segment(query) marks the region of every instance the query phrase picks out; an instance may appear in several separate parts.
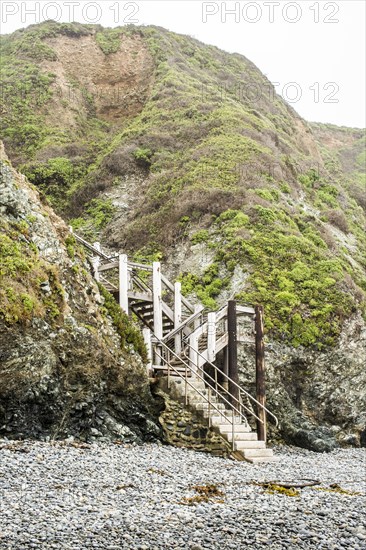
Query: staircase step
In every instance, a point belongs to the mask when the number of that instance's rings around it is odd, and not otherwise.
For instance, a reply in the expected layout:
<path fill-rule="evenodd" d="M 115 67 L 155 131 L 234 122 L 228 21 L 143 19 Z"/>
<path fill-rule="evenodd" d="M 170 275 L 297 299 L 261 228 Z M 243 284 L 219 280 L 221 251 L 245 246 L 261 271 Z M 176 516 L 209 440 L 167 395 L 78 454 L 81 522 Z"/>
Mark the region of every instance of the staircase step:
<path fill-rule="evenodd" d="M 195 388 L 197 389 L 190 388 L 190 397 L 191 397 L 193 401 L 198 403 L 202 402 L 202 396 L 203 396 L 208 399 L 208 392 L 206 389 L 200 388 Z M 212 403 L 217 403 L 218 401 L 216 397 L 211 395 L 210 399 Z"/>
<path fill-rule="evenodd" d="M 169 376 L 172 377 L 176 377 L 177 379 L 174 383 L 182 381 L 183 384 L 182 395 L 184 394 L 184 381 L 182 377 L 180 376 L 185 377 L 185 369 L 175 368 L 175 370 L 171 369 L 169 372 Z M 161 376 L 162 375 L 168 377 L 168 370 L 166 365 L 154 365 L 153 368 L 154 370 L 159 372 Z M 188 371 L 187 375 L 188 379 L 192 377 L 192 373 Z M 191 379 L 190 382 L 191 384 Z"/>
<path fill-rule="evenodd" d="M 237 450 L 241 450 L 246 458 L 255 457 L 255 458 L 260 457 L 272 457 L 273 455 L 273 450 L 271 449 L 265 448 L 251 449 L 245 448 L 245 442 L 240 442 L 236 443 Z"/>
<path fill-rule="evenodd" d="M 234 441 L 243 441 L 247 442 L 252 441 L 258 441 L 258 437 L 256 433 L 255 432 L 239 431 L 236 427 L 235 430 Z M 219 428 L 220 432 L 227 437 L 228 441 L 232 442 L 232 429 L 225 431 Z"/>
<path fill-rule="evenodd" d="M 226 415 L 223 411 L 223 415 L 219 415 L 217 414 L 211 415 L 211 421 L 213 425 L 215 425 L 219 426 L 223 424 L 226 424 L 231 426 L 230 422 L 228 422 L 228 418 L 231 422 L 231 418 L 232 418 L 230 413 L 226 413 Z M 235 420 L 235 426 L 237 427 L 241 424 L 241 420 L 238 416 Z"/>
<path fill-rule="evenodd" d="M 190 382 L 190 386 L 188 387 L 188 391 L 191 392 L 195 392 L 194 388 L 198 389 L 200 391 L 205 390 L 205 385 L 203 381 L 202 382 L 198 380 L 194 377 Z M 181 387 L 184 392 L 184 387 L 185 385 L 183 380 L 181 381 L 176 381 L 175 383 L 177 387 Z"/>
<path fill-rule="evenodd" d="M 146 302 L 131 300 L 129 300 L 130 306 L 136 309 L 153 309 L 153 303 L 151 302 Z"/>
<path fill-rule="evenodd" d="M 270 463 L 279 462 L 279 457 L 275 456 L 268 456 L 266 457 L 245 457 L 245 461 L 246 460 L 251 463 L 255 464 L 264 463 Z"/>
<path fill-rule="evenodd" d="M 257 434 L 253 432 L 252 432 L 250 427 L 244 424 L 236 424 L 235 427 L 235 432 L 237 435 L 240 434 L 255 435 L 257 438 Z M 221 423 L 217 423 L 213 424 L 219 429 L 222 434 L 232 434 L 232 425 L 228 423 L 223 422 Z"/>
<path fill-rule="evenodd" d="M 204 401 L 198 403 L 196 402 L 192 402 L 190 401 L 193 406 L 198 410 L 203 410 L 208 411 L 208 402 Z M 217 411 L 217 409 L 222 410 L 224 410 L 224 405 L 220 403 L 213 403 L 211 407 L 211 411 Z"/>
<path fill-rule="evenodd" d="M 246 454 L 248 450 L 250 451 L 254 450 L 262 452 L 262 450 L 267 450 L 264 441 L 242 441 L 236 440 L 235 445 L 235 449 L 243 452 L 245 456 L 247 456 Z M 269 455 L 264 455 L 267 456 L 271 456 Z"/>
<path fill-rule="evenodd" d="M 194 391 L 191 387 L 190 391 L 191 390 L 189 395 L 191 399 L 192 404 L 199 406 L 203 404 L 208 404 L 208 396 L 205 390 L 201 389 L 194 389 Z M 219 404 L 220 406 L 220 410 L 224 411 L 224 405 L 220 402 L 212 398 L 212 395 L 210 398 L 210 403 L 216 406 Z"/>

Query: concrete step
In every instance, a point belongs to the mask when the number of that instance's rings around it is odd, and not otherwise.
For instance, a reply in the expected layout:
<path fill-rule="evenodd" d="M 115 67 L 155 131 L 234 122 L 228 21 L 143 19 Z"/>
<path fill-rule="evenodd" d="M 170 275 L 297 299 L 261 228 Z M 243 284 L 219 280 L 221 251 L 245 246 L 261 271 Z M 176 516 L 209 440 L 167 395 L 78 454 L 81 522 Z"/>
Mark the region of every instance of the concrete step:
<path fill-rule="evenodd" d="M 262 450 L 267 450 L 264 441 L 258 441 L 252 440 L 254 441 L 242 440 L 236 440 L 235 443 L 235 449 L 243 452 L 246 457 L 246 451 L 259 450 L 262 452 Z"/>
<path fill-rule="evenodd" d="M 217 409 L 224 411 L 225 410 L 225 406 L 223 404 L 219 403 L 213 403 L 213 401 L 210 407 L 209 408 L 209 404 L 205 401 L 197 402 L 198 401 L 193 402 L 189 401 L 197 410 L 208 411 L 210 408 L 210 412 L 215 413 L 217 413 Z"/>
<path fill-rule="evenodd" d="M 202 402 L 206 402 L 206 399 L 208 399 L 208 394 L 207 390 L 203 390 L 199 389 L 197 392 L 194 390 L 190 389 L 188 396 L 192 399 L 192 402 L 198 403 Z M 213 403 L 220 403 L 224 408 L 225 406 L 216 397 L 211 395 L 210 398 L 210 402 Z"/>
<path fill-rule="evenodd" d="M 246 441 L 244 442 L 253 441 L 258 441 L 256 432 L 242 432 L 235 429 L 235 432 L 234 441 Z M 232 439 L 232 430 L 228 431 L 229 430 L 223 431 L 223 430 L 219 428 L 220 432 L 221 433 L 226 436 L 226 437 L 231 443 Z"/>
<path fill-rule="evenodd" d="M 205 395 L 207 395 L 204 383 L 202 381 L 202 384 L 198 384 L 194 377 L 190 380 L 190 384 L 187 387 L 187 392 L 190 397 L 190 395 L 195 396 L 199 396 L 199 395 L 196 390 L 197 390 Z M 179 392 L 183 394 L 185 393 L 185 384 L 184 380 L 180 380 L 182 381 L 176 381 L 174 382 Z"/>
<path fill-rule="evenodd" d="M 231 422 L 232 418 L 231 414 L 223 411 L 223 415 L 218 415 L 215 410 L 214 413 L 216 414 L 211 415 L 211 421 L 213 425 L 217 425 L 218 426 L 222 424 L 226 424 L 231 426 Z M 235 416 L 234 423 L 235 421 L 235 426 L 238 426 L 242 424 L 241 419 L 242 418 L 236 417 Z M 230 419 L 230 422 L 228 422 L 228 419 Z"/>
<path fill-rule="evenodd" d="M 265 448 L 256 448 L 250 449 L 246 448 L 246 442 L 240 442 L 236 443 L 237 450 L 241 450 L 246 458 L 257 457 L 255 458 L 262 457 L 269 457 L 273 456 L 273 451 L 274 450 L 263 447 Z"/>
<path fill-rule="evenodd" d="M 272 463 L 279 462 L 279 457 L 275 456 L 269 456 L 265 457 L 245 457 L 245 460 L 249 462 L 254 464 L 267 463 Z"/>
<path fill-rule="evenodd" d="M 198 401 L 196 402 L 202 401 L 202 396 L 208 397 L 208 391 L 205 389 L 201 388 L 197 388 L 197 391 L 191 387 L 189 387 L 187 388 L 188 394 L 193 400 Z"/>
<path fill-rule="evenodd" d="M 176 371 L 173 371 L 171 368 L 169 373 L 171 384 L 175 383 L 175 381 L 182 381 L 182 380 L 181 376 L 185 376 L 185 371 L 180 369 L 181 368 L 176 368 Z M 161 373 L 159 374 L 165 377 L 168 378 L 168 370 L 166 366 L 158 365 L 154 365 L 153 368 L 155 371 Z M 190 381 L 192 374 L 191 373 L 188 373 L 187 376 Z M 184 395 L 184 388 L 183 391 L 182 395 Z M 179 389 L 179 393 L 181 393 L 180 391 Z"/>
<path fill-rule="evenodd" d="M 235 433 L 238 434 L 245 434 L 243 433 L 250 434 L 254 434 L 257 438 L 257 434 L 254 432 L 252 432 L 250 427 L 242 423 L 243 424 L 239 424 L 235 425 Z M 231 436 L 232 430 L 232 425 L 229 423 L 224 422 L 220 424 L 216 424 L 222 434 L 230 434 Z"/>
<path fill-rule="evenodd" d="M 189 391 L 195 393 L 195 389 L 201 392 L 204 390 L 206 390 L 206 387 L 204 382 L 198 381 L 194 378 L 195 379 L 191 381 L 191 386 L 189 387 Z"/>

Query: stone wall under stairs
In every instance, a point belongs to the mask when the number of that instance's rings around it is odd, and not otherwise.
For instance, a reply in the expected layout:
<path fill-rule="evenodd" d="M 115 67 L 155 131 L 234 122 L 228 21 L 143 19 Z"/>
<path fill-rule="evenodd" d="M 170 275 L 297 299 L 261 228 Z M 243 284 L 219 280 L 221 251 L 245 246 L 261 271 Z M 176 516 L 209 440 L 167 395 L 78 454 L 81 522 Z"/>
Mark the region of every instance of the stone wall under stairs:
<path fill-rule="evenodd" d="M 211 399 L 212 404 L 209 409 L 207 402 L 203 396 L 207 396 L 207 389 L 204 382 L 193 378 L 190 379 L 187 388 L 188 403 L 185 405 L 185 382 L 181 377 L 170 376 L 170 384 L 168 388 L 168 376 L 158 378 L 156 390 L 165 402 L 165 409 L 159 418 L 168 442 L 174 445 L 187 447 L 197 450 L 209 452 L 218 456 L 228 456 L 237 460 L 244 460 L 253 463 L 273 462 L 279 460 L 273 454 L 272 449 L 268 448 L 264 441 L 258 441 L 257 433 L 251 429 L 244 417 L 235 416 L 235 424 L 234 447 L 232 443 L 232 425 L 228 419 L 231 413 L 225 408 L 225 404 L 212 395 Z M 209 428 L 209 416 L 211 426 Z"/>
<path fill-rule="evenodd" d="M 228 458 L 233 457 L 230 443 L 226 440 L 212 428 L 208 427 L 207 422 L 199 413 L 186 407 L 177 395 L 172 394 L 170 390 L 168 390 L 166 377 L 162 377 L 153 388 L 153 393 L 163 399 L 165 404 L 165 408 L 161 414 L 159 420 L 164 432 L 165 440 L 170 444 L 179 447 L 188 448 L 200 452 L 206 452 L 216 456 Z"/>

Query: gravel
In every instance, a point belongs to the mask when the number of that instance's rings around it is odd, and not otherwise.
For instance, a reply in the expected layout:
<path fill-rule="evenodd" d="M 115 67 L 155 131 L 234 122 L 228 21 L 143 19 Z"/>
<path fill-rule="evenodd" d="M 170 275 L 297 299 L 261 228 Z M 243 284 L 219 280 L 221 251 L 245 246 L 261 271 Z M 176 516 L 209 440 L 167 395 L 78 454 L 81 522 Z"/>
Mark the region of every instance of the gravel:
<path fill-rule="evenodd" d="M 0 440 L 0 549 L 68 549 L 73 550 L 96 549 L 114 550 L 129 549 L 152 550 L 177 548 L 191 550 L 216 549 L 299 549 L 303 548 L 360 550 L 366 548 L 365 491 L 366 456 L 365 449 L 336 450 L 328 454 L 319 454 L 292 447 L 277 447 L 274 452 L 281 458 L 279 463 L 256 465 L 217 458 L 187 450 L 153 444 L 138 446 L 120 444 L 80 446 L 72 442 L 49 443 Z M 302 488 L 299 496 L 291 497 L 280 493 L 271 494 L 253 482 L 297 480 L 305 478 L 321 480 L 321 486 Z M 190 504 L 188 499 L 201 495 L 192 487 L 197 486 L 216 485 L 221 494 L 209 496 L 209 500 Z M 346 494 L 330 488 L 334 483 L 354 494 Z"/>

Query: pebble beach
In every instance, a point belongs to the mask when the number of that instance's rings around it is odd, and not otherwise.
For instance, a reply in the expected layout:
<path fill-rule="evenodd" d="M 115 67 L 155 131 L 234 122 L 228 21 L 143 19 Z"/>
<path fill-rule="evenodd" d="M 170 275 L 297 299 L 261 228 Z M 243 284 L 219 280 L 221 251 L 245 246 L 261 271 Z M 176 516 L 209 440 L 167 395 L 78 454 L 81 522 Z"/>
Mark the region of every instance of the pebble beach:
<path fill-rule="evenodd" d="M 40 442 L 0 440 L 0 549 L 24 550 L 63 549 L 73 550 L 96 549 L 110 550 L 211 549 L 299 549 L 303 548 L 360 550 L 366 548 L 366 454 L 365 449 L 339 449 L 327 454 L 320 454 L 293 447 L 277 447 L 274 452 L 280 459 L 278 463 L 256 465 L 219 458 L 193 451 L 155 444 L 137 446 L 121 444 L 81 444 L 74 442 Z M 272 482 L 304 483 L 303 479 L 318 481 L 316 485 L 302 488 L 297 491 L 281 492 L 265 484 Z"/>

